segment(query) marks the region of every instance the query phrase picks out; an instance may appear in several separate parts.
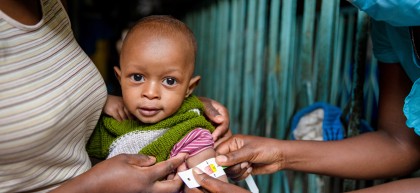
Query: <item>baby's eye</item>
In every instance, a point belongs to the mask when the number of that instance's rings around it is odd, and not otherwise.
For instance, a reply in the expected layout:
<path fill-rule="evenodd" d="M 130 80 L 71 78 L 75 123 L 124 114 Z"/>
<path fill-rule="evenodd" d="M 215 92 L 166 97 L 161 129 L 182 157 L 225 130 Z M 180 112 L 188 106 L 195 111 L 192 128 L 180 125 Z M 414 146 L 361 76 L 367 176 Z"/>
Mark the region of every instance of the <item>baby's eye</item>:
<path fill-rule="evenodd" d="M 131 76 L 131 79 L 136 82 L 144 82 L 144 78 L 143 75 L 137 74 L 135 74 Z"/>
<path fill-rule="evenodd" d="M 166 78 L 163 80 L 163 84 L 165 85 L 172 86 L 174 86 L 177 82 L 175 78 L 168 77 L 170 78 Z"/>

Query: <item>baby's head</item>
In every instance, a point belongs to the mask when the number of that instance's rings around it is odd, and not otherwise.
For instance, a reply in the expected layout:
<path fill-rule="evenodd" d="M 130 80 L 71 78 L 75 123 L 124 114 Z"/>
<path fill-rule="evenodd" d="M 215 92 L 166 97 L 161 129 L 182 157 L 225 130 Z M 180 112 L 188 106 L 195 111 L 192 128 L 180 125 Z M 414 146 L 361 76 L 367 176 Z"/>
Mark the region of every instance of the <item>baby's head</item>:
<path fill-rule="evenodd" d="M 145 123 L 155 123 L 174 114 L 182 104 L 183 100 L 191 94 L 200 80 L 200 76 L 193 76 L 196 50 L 196 41 L 192 32 L 185 24 L 178 20 L 169 16 L 150 16 L 140 20 L 128 33 L 123 42 L 120 57 L 120 68 L 116 67 L 114 68 L 121 86 L 124 103 L 129 112 Z"/>

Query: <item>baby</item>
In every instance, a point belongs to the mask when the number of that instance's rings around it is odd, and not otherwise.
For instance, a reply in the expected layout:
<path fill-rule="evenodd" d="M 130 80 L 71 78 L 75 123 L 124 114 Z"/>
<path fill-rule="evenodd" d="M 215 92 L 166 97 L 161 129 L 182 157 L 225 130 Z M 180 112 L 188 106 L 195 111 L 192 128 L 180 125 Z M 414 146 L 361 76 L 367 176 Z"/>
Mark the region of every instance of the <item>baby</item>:
<path fill-rule="evenodd" d="M 125 107 L 137 120 L 127 120 L 120 122 L 110 117 L 102 116 L 87 146 L 88 151 L 91 156 L 99 158 L 108 158 L 123 153 L 140 153 L 156 157 L 157 161 L 162 161 L 178 154 L 185 154 L 187 167 L 191 168 L 204 161 L 215 156 L 215 152 L 213 148 L 214 143 L 211 133 L 214 129 L 213 125 L 202 115 L 203 105 L 192 93 L 199 82 L 200 76 L 193 76 L 197 47 L 195 37 L 190 29 L 182 22 L 169 16 L 151 16 L 141 19 L 127 34 L 122 45 L 120 59 L 120 68 L 116 67 L 114 69 L 120 83 Z M 227 182 L 227 177 L 224 175 L 218 178 Z"/>

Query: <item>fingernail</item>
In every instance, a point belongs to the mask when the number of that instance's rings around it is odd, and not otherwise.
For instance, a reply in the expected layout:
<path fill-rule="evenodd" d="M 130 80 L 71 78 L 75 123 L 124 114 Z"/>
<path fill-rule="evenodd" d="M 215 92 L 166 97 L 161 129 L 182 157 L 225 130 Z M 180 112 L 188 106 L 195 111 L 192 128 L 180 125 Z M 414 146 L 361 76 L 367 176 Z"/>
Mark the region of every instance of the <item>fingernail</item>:
<path fill-rule="evenodd" d="M 216 157 L 217 162 L 226 162 L 227 161 L 227 157 L 223 155 L 220 155 Z"/>
<path fill-rule="evenodd" d="M 250 167 L 245 171 L 250 174 L 251 174 L 251 173 L 253 169 L 254 168 Z"/>
<path fill-rule="evenodd" d="M 247 168 L 249 166 L 248 162 L 244 162 L 240 164 L 241 169 Z"/>
<path fill-rule="evenodd" d="M 198 168 L 194 167 L 196 168 L 193 168 L 193 172 L 195 172 L 197 174 L 203 174 L 203 171 Z"/>

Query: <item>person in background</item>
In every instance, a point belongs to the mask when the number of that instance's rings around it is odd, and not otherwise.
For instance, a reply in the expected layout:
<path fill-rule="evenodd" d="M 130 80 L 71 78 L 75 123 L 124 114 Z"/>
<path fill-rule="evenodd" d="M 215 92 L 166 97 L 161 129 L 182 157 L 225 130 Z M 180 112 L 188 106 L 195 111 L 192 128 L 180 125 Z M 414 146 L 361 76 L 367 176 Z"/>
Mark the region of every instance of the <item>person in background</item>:
<path fill-rule="evenodd" d="M 354 0 L 350 2 L 371 16 L 371 34 L 374 54 L 379 62 L 379 82 L 380 86 L 378 127 L 377 131 L 366 133 L 339 141 L 288 141 L 254 136 L 236 135 L 219 145 L 216 151 L 220 154 L 216 159 L 218 164 L 224 166 L 232 166 L 227 170 L 230 177 L 238 180 L 243 179 L 250 174 L 267 174 L 276 172 L 280 170 L 292 170 L 355 179 L 369 179 L 388 178 L 406 175 L 420 168 L 420 90 L 420 59 L 419 55 L 420 41 L 420 0 Z M 355 191 L 353 192 L 420 192 L 420 178 L 410 178 L 395 181 Z M 214 180 L 199 172 L 195 174 L 198 182 L 205 188 L 211 192 L 231 192 L 232 188 L 237 188 L 229 184 Z M 236 190 L 235 192 L 247 192 L 244 190 Z"/>
<path fill-rule="evenodd" d="M 45 192 L 49 191 L 60 192 L 171 192 L 176 191 L 182 186 L 182 181 L 176 177 L 170 180 L 158 181 L 174 171 L 184 162 L 182 155 L 154 165 L 157 158 L 142 155 L 133 155 L 123 154 L 104 161 L 92 167 L 85 146 L 102 112 L 107 112 L 104 108 L 105 103 L 119 103 L 107 100 L 107 93 L 104 81 L 93 63 L 80 47 L 74 37 L 68 16 L 61 2 L 57 0 L 3 0 L 0 4 L 0 192 Z M 212 135 L 214 139 L 229 135 L 227 110 L 221 104 L 206 98 L 201 98 L 204 103 L 206 116 L 219 125 Z"/>

